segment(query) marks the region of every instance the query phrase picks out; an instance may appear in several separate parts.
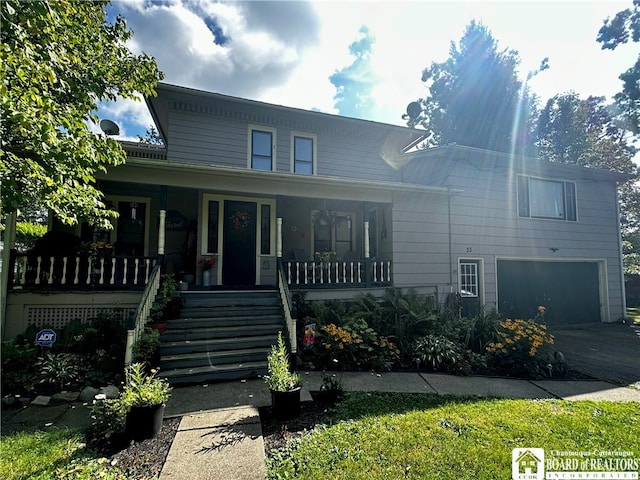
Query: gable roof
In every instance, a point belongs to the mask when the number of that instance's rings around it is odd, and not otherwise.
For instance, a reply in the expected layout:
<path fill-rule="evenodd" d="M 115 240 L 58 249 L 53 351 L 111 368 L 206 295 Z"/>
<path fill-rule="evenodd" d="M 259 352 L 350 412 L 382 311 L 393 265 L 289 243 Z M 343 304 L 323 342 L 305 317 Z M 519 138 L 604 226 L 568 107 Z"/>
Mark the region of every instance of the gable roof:
<path fill-rule="evenodd" d="M 410 165 L 414 168 L 424 168 L 445 172 L 451 169 L 455 162 L 478 163 L 485 167 L 508 170 L 512 170 L 517 173 L 542 176 L 557 175 L 568 178 L 600 181 L 623 182 L 635 177 L 635 175 L 602 169 L 590 168 L 577 165 L 552 162 L 538 158 L 512 154 L 455 144 L 448 145 L 431 148 L 404 154 L 404 166 Z"/>
<path fill-rule="evenodd" d="M 189 102 L 190 108 L 199 113 L 228 113 L 223 111 L 233 109 L 236 115 L 242 118 L 246 117 L 250 120 L 248 113 L 254 111 L 273 113 L 273 122 L 281 125 L 284 117 L 294 117 L 311 126 L 326 128 L 329 124 L 332 129 L 340 131 L 349 130 L 357 133 L 378 136 L 384 135 L 389 139 L 388 146 L 390 151 L 396 154 L 402 152 L 404 148 L 412 145 L 424 136 L 425 131 L 412 128 L 367 120 L 279 105 L 179 86 L 161 82 L 155 87 L 158 95 L 154 97 L 147 97 L 145 100 L 159 132 L 166 145 L 172 140 L 167 138 L 169 102 L 178 103 Z M 270 119 L 265 117 L 267 124 Z"/>

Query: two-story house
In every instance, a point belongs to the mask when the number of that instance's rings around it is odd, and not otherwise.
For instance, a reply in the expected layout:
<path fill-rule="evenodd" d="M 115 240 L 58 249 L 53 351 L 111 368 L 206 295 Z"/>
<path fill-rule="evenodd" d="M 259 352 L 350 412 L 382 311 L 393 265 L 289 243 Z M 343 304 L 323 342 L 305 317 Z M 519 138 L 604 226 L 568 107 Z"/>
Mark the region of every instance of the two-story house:
<path fill-rule="evenodd" d="M 77 317 L 82 306 L 126 308 L 125 316 L 136 309 L 158 254 L 163 259 L 161 269 L 189 282 L 189 291 L 272 289 L 305 290 L 308 299 L 347 298 L 365 290 L 380 294 L 387 286 L 412 287 L 443 299 L 450 293 L 461 293 L 465 315 L 493 306 L 505 315 L 532 318 L 540 305 L 545 306 L 548 323 L 615 322 L 626 314 L 616 185 L 627 178 L 623 175 L 454 145 L 428 149 L 417 149 L 423 131 L 269 104 L 160 83 L 157 96 L 146 100 L 165 146 L 123 143 L 129 155 L 126 165 L 115 167 L 99 178 L 99 186 L 120 216 L 113 230 L 102 233 L 79 227 L 74 233 L 86 240 L 101 240 L 113 248 L 89 274 L 82 271 L 82 261 L 67 260 L 64 273 L 46 258 L 17 258 L 10 283 L 4 332 L 6 339 L 24 330 L 28 324 L 51 323 L 50 313 L 63 319 Z M 65 290 L 66 300 L 54 301 L 51 289 Z M 83 287 L 85 298 L 69 297 L 77 287 Z M 47 290 L 47 301 L 35 298 Z"/>

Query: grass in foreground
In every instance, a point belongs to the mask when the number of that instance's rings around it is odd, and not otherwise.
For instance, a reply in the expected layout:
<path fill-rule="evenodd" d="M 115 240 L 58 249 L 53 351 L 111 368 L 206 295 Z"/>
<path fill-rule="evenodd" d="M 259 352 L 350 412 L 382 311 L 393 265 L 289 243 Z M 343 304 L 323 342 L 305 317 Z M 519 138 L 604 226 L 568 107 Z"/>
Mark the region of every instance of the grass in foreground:
<path fill-rule="evenodd" d="M 640 325 L 640 307 L 631 307 L 627 308 L 627 317 L 628 317 L 632 318 L 635 324 Z"/>
<path fill-rule="evenodd" d="M 563 451 L 636 451 L 640 434 L 640 413 L 637 403 L 577 402 L 546 400 L 480 400 L 424 395 L 354 393 L 338 406 L 333 426 L 319 429 L 284 449 L 275 452 L 268 460 L 269 478 L 316 479 L 320 478 L 343 479 L 457 479 L 490 480 L 511 478 L 511 449 L 535 447 Z"/>
<path fill-rule="evenodd" d="M 7 480 L 50 480 L 54 479 L 77 480 L 91 480 L 95 479 L 110 480 L 126 480 L 119 470 L 110 466 L 107 460 L 98 458 L 85 448 L 83 435 L 79 430 L 65 429 L 51 429 L 51 430 L 31 432 L 32 433 L 21 432 L 13 435 L 0 437 L 0 454 L 2 458 L 0 465 L 0 478 Z"/>

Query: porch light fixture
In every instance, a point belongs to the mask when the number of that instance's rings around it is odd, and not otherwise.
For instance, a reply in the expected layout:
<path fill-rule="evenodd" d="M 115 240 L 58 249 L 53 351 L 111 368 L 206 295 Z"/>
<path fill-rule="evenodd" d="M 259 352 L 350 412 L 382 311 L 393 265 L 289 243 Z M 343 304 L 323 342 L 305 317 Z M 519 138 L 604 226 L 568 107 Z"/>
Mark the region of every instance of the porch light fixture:
<path fill-rule="evenodd" d="M 138 205 L 136 202 L 132 202 L 130 203 L 131 211 L 131 220 L 134 221 L 136 220 L 137 210 Z"/>

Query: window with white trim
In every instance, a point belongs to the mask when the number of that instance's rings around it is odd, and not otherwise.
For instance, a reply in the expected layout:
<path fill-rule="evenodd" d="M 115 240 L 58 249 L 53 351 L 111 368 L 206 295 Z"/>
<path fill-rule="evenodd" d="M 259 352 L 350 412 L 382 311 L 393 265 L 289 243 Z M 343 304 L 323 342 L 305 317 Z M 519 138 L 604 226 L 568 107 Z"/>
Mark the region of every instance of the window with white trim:
<path fill-rule="evenodd" d="M 577 221 L 576 192 L 575 182 L 545 179 L 520 175 L 517 178 L 518 216 L 521 217 Z"/>
<path fill-rule="evenodd" d="M 291 171 L 294 173 L 308 175 L 314 175 L 316 172 L 316 135 L 292 132 L 291 143 Z"/>
<path fill-rule="evenodd" d="M 275 163 L 276 141 L 276 130 L 269 127 L 250 125 L 248 139 L 248 167 L 255 170 L 260 170 L 269 171 L 274 170 Z"/>

